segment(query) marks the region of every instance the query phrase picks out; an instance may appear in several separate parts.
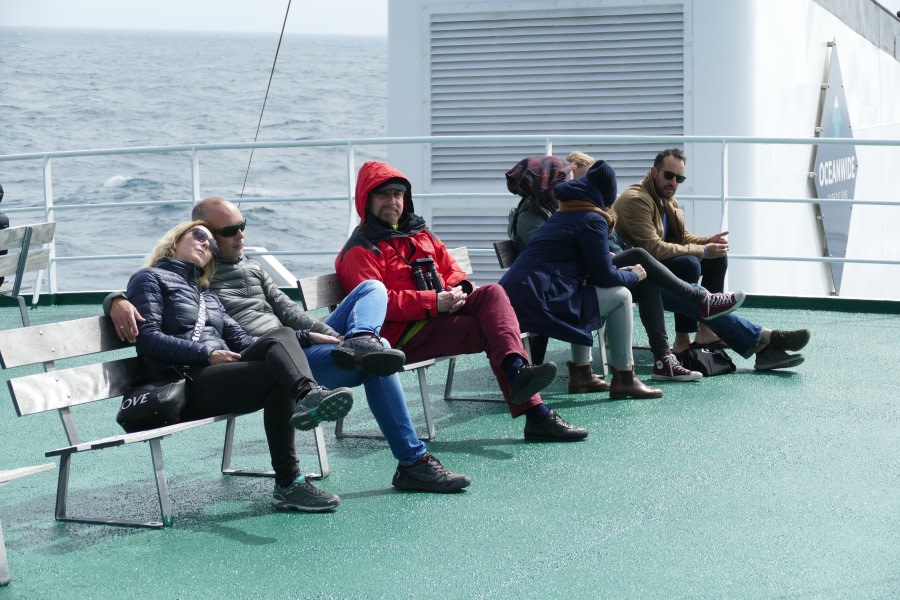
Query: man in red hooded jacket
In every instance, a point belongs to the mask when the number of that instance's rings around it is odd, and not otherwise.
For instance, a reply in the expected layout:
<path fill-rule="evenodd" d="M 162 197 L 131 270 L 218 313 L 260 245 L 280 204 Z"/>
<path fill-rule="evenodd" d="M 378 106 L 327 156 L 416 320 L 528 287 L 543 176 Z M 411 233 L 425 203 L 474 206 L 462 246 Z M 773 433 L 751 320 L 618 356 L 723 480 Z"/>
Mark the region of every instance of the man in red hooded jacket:
<path fill-rule="evenodd" d="M 423 219 L 414 213 L 410 182 L 400 171 L 385 163 L 368 161 L 359 171 L 356 188 L 356 207 L 361 220 L 334 263 L 344 291 L 351 290 L 362 281 L 373 279 L 383 282 L 388 291 L 387 315 L 381 333 L 394 347 L 404 350 L 408 362 L 485 351 L 512 416 L 526 415 L 525 438 L 538 441 L 573 441 L 587 438 L 588 430 L 570 424 L 544 405 L 538 393 L 552 382 L 556 374 L 556 364 L 530 365 L 522 343 L 517 319 L 503 288 L 496 284 L 489 284 L 475 289 L 442 242 L 428 230 Z M 431 259 L 438 282 L 426 287 L 423 276 L 418 283 L 413 263 L 420 259 Z"/>

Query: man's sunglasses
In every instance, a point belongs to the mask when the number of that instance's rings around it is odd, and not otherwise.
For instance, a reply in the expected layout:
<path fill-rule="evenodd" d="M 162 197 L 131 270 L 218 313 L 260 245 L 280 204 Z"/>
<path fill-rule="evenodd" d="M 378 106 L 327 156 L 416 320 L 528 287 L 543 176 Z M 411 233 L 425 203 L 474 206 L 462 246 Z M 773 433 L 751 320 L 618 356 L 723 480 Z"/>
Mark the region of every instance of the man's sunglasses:
<path fill-rule="evenodd" d="M 671 181 L 674 178 L 678 184 L 682 183 L 686 180 L 686 176 L 677 174 L 673 172 L 665 170 L 667 171 L 662 171 L 664 179 Z"/>
<path fill-rule="evenodd" d="M 218 253 L 219 249 L 217 242 L 212 238 L 208 236 L 206 232 L 198 228 L 190 229 L 191 236 L 200 243 L 207 242 L 210 250 L 213 255 L 216 255 Z"/>
<path fill-rule="evenodd" d="M 223 237 L 232 237 L 236 235 L 240 231 L 244 231 L 246 226 L 246 217 L 240 223 L 233 225 L 228 226 L 220 229 L 213 229 L 212 231 L 217 234 Z"/>

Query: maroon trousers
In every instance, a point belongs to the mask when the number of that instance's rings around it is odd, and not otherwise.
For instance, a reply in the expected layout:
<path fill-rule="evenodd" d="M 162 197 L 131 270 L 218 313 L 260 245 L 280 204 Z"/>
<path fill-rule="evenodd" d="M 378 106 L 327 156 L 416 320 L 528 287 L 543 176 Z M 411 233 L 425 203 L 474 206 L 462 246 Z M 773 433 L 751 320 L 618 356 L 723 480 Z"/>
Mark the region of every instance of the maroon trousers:
<path fill-rule="evenodd" d="M 529 401 L 519 405 L 513 405 L 510 400 L 508 379 L 501 369 L 504 359 L 511 354 L 520 355 L 526 362 L 528 358 L 521 340 L 518 320 L 503 288 L 497 284 L 488 284 L 477 289 L 467 297 L 465 305 L 455 313 L 442 315 L 427 321 L 424 327 L 401 347 L 410 363 L 440 357 L 485 352 L 511 414 L 515 418 L 542 402 L 539 394 L 535 394 Z"/>

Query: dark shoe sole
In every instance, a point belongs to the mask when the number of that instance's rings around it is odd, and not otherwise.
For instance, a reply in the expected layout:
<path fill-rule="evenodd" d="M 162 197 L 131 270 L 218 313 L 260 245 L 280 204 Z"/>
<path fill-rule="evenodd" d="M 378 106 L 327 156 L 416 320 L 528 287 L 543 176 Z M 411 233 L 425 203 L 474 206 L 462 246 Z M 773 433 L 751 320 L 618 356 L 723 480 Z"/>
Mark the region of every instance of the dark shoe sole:
<path fill-rule="evenodd" d="M 291 510 L 308 513 L 316 513 L 332 511 L 338 506 L 338 504 L 323 506 L 311 506 L 299 505 L 295 503 L 286 502 L 279 502 L 273 499 L 272 504 L 273 508 L 277 510 Z"/>
<path fill-rule="evenodd" d="M 388 349 L 363 355 L 341 348 L 337 347 L 331 350 L 331 359 L 337 367 L 349 371 L 362 370 L 377 376 L 388 376 L 400 371 L 404 366 L 406 359 L 405 355 L 402 351 L 394 349 Z"/>
<path fill-rule="evenodd" d="M 418 484 L 414 483 L 408 484 L 404 483 L 399 485 L 397 482 L 392 482 L 392 486 L 399 491 L 421 492 L 430 493 L 457 493 L 461 492 L 471 484 L 471 481 L 463 481 L 461 485 L 454 484 L 452 487 L 447 485 L 433 486 L 429 486 L 425 484 Z"/>
<path fill-rule="evenodd" d="M 348 392 L 336 392 L 323 399 L 319 405 L 314 409 L 308 412 L 302 413 L 296 413 L 290 417 L 290 424 L 298 430 L 310 430 L 314 428 L 324 421 L 335 421 L 345 417 L 349 412 L 352 407 L 353 401 L 352 393 Z"/>
<path fill-rule="evenodd" d="M 613 393 L 611 391 L 610 396 L 611 399 L 621 400 L 624 399 L 657 399 L 662 398 L 663 394 L 632 394 L 619 392 Z"/>
<path fill-rule="evenodd" d="M 513 392 L 510 388 L 510 400 L 512 404 L 522 404 L 529 401 L 532 396 L 540 392 L 550 385 L 556 377 L 556 372 L 548 370 L 539 377 L 534 377 L 529 383 L 528 387 Z"/>
<path fill-rule="evenodd" d="M 526 432 L 524 436 L 525 441 L 542 442 L 575 442 L 584 440 L 588 437 L 588 433 L 581 435 L 577 435 L 562 437 L 534 434 L 530 434 Z"/>
<path fill-rule="evenodd" d="M 767 371 L 779 369 L 795 367 L 803 363 L 805 359 L 802 355 L 798 354 L 789 356 L 791 357 L 786 360 L 766 365 L 755 365 L 753 370 L 762 371 Z"/>

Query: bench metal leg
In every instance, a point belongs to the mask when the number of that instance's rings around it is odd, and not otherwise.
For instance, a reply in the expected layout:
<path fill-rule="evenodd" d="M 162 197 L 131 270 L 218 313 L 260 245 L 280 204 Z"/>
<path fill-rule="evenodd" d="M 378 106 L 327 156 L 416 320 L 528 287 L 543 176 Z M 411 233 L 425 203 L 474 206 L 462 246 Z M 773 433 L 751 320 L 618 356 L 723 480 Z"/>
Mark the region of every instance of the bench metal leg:
<path fill-rule="evenodd" d="M 452 387 L 455 373 L 456 357 L 452 357 L 449 361 L 447 377 L 445 388 L 444 397 L 444 401 L 465 401 L 478 402 L 501 403 L 505 403 L 505 399 L 501 397 L 458 397 L 452 395 Z"/>
<path fill-rule="evenodd" d="M 21 296 L 15 296 L 18 302 L 20 313 L 21 319 L 24 327 L 30 327 L 30 319 L 28 315 L 27 307 L 24 298 Z"/>
<path fill-rule="evenodd" d="M 428 390 L 426 372 L 428 367 L 422 367 L 416 369 L 419 385 L 427 431 L 426 435 L 417 437 L 423 441 L 430 441 L 436 439 L 436 428 L 433 417 L 433 413 Z M 372 439 L 381 440 L 385 439 L 383 435 L 375 433 L 362 433 L 348 432 L 344 430 L 344 419 L 340 419 L 336 421 L 335 430 L 335 437 L 340 438 Z"/>
<path fill-rule="evenodd" d="M 172 524 L 171 505 L 168 494 L 162 462 L 162 457 L 159 439 L 150 441 L 154 467 L 157 478 L 157 488 L 160 495 L 160 504 L 162 511 L 163 521 L 140 521 L 121 519 L 99 519 L 66 515 L 66 509 L 70 467 L 72 454 L 65 454 L 60 456 L 59 473 L 57 493 L 55 518 L 60 521 L 135 527 L 162 528 Z M 159 481 L 160 473 L 162 477 L 162 487 L 160 488 Z M 168 523 L 165 522 L 167 518 L 165 505 L 168 507 Z M 157 452 L 160 457 L 157 463 Z"/>
<path fill-rule="evenodd" d="M 5 543 L 2 526 L 2 522 L 0 522 L 0 587 L 8 585 L 11 578 L 8 562 Z"/>
<path fill-rule="evenodd" d="M 275 477 L 274 470 L 260 470 L 237 469 L 231 467 L 231 460 L 233 452 L 233 443 L 236 418 L 229 418 L 226 422 L 226 431 L 223 452 L 221 472 L 226 475 L 239 476 L 268 477 Z M 328 461 L 323 432 L 321 426 L 317 426 L 313 431 L 320 470 L 316 473 L 309 473 L 305 475 L 311 479 L 322 479 L 330 475 L 330 466 Z"/>
<path fill-rule="evenodd" d="M 233 443 L 236 418 L 230 418 L 226 420 L 226 431 L 223 452 L 221 472 L 228 475 L 239 476 L 274 477 L 274 470 L 257 470 L 237 469 L 231 468 L 231 461 L 233 450 Z"/>

